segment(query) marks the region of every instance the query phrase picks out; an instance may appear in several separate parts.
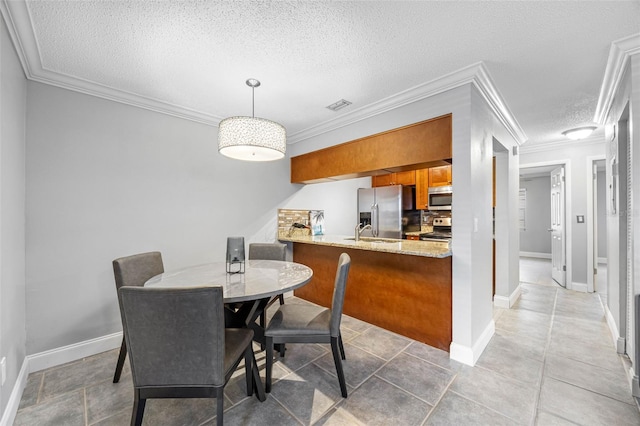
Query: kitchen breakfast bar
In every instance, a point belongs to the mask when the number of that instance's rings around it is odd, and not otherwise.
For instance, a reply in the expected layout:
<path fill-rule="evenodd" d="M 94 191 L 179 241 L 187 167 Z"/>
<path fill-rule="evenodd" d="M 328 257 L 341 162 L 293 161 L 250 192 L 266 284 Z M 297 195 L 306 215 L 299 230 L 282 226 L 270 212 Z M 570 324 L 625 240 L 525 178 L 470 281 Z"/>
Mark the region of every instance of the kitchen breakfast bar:
<path fill-rule="evenodd" d="M 342 252 L 348 253 L 352 261 L 346 292 L 343 312 L 348 315 L 449 352 L 452 339 L 452 255 L 448 242 L 441 242 L 364 238 L 356 242 L 353 237 L 324 235 L 318 236 L 280 236 L 279 241 L 293 243 L 293 261 L 307 265 L 314 270 L 314 276 L 310 283 L 294 291 L 296 296 L 326 307 L 330 307 L 334 284 L 336 260 Z"/>

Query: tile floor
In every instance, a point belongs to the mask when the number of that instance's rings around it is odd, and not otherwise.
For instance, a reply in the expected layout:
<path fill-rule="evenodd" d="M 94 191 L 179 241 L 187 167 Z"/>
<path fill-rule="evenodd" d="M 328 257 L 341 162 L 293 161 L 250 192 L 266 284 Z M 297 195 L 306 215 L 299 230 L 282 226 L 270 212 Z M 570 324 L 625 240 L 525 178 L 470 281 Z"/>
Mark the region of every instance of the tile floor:
<path fill-rule="evenodd" d="M 549 262 L 537 259 L 521 259 L 522 297 L 512 310 L 495 310 L 496 333 L 475 367 L 471 368 L 450 360 L 447 353 L 346 316 L 342 327 L 347 359 L 344 365 L 349 392 L 348 400 L 341 397 L 330 351 L 323 345 L 288 345 L 286 357 L 274 363 L 274 381 L 272 392 L 264 403 L 245 397 L 242 372 L 232 379 L 225 392 L 225 424 L 234 425 L 500 425 L 640 425 L 640 411 L 630 392 L 629 383 L 623 369 L 623 358 L 615 353 L 598 293 L 585 294 L 565 290 L 551 282 Z M 64 365 L 30 374 L 14 425 L 124 425 L 129 424 L 133 398 L 131 376 L 127 365 L 120 383 L 110 383 L 118 352 L 113 350 Z M 204 400 L 149 400 L 145 414 L 144 425 L 214 425 L 215 401 Z M 263 374 L 264 352 L 256 352 Z M 292 297 L 286 303 L 307 303 Z"/>

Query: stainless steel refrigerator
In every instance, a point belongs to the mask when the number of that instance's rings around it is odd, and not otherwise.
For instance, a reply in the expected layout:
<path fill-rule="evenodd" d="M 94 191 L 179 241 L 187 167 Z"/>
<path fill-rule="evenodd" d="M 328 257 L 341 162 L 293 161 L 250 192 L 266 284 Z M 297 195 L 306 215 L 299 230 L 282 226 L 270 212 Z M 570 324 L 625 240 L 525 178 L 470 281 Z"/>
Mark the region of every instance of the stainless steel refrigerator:
<path fill-rule="evenodd" d="M 371 188 L 358 188 L 358 210 L 357 221 L 363 226 L 369 224 L 373 227 L 362 232 L 361 236 L 366 237 L 395 238 L 402 239 L 403 227 L 402 222 L 403 212 L 404 207 L 414 208 L 407 203 L 412 203 L 410 192 L 411 188 L 400 185 Z M 407 188 L 404 191 L 408 195 L 404 197 L 405 206 L 403 206 L 403 188 Z"/>

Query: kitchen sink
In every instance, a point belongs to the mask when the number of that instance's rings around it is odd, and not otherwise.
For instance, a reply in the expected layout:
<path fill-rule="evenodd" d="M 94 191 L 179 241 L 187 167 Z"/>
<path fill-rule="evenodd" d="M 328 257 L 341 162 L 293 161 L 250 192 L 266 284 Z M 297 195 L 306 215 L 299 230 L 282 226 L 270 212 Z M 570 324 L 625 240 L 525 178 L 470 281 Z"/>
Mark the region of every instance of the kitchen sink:
<path fill-rule="evenodd" d="M 373 243 L 396 243 L 401 241 L 399 240 L 387 239 L 383 239 L 371 237 L 362 237 L 361 236 L 360 241 L 364 242 Z M 355 241 L 355 237 L 347 237 L 349 238 L 345 238 L 345 240 Z"/>

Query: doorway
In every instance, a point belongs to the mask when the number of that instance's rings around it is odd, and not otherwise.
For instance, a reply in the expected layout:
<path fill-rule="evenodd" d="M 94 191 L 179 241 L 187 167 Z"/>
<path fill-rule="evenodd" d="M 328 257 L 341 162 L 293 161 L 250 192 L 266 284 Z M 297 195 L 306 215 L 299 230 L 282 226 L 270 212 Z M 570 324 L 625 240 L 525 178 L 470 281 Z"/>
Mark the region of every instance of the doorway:
<path fill-rule="evenodd" d="M 607 246 L 606 177 L 605 169 L 606 163 L 606 156 L 593 156 L 587 158 L 587 209 L 588 213 L 586 218 L 587 226 L 587 292 L 598 292 L 604 304 L 607 299 L 607 265 L 608 261 Z"/>
<path fill-rule="evenodd" d="M 608 306 L 619 328 L 618 352 L 627 354 L 634 364 L 633 368 L 638 371 L 635 363 L 640 362 L 635 356 L 634 349 L 636 344 L 635 337 L 635 312 L 634 300 L 635 292 L 633 286 L 634 265 L 632 252 L 633 242 L 632 238 L 633 214 L 632 186 L 631 177 L 633 169 L 631 142 L 629 127 L 629 106 L 628 104 L 613 128 L 611 139 L 608 143 L 608 153 L 606 163 L 607 185 L 607 227 L 609 234 L 607 238 L 607 249 L 609 261 L 607 265 L 609 293 L 612 297 L 608 301 Z"/>
<path fill-rule="evenodd" d="M 566 254 L 565 247 L 566 243 L 565 236 L 565 220 L 564 216 L 565 206 L 565 174 L 563 165 L 552 170 L 550 174 L 550 190 L 551 210 L 550 214 L 551 222 L 551 227 L 547 229 L 551 234 L 552 279 L 561 286 L 566 288 Z"/>
<path fill-rule="evenodd" d="M 558 284 L 569 289 L 579 290 L 572 287 L 572 273 L 571 262 L 566 260 L 571 258 L 571 227 L 563 225 L 570 223 L 567 219 L 571 217 L 571 185 L 570 172 L 571 166 L 569 158 L 546 162 L 521 164 L 520 169 L 521 190 L 528 186 L 525 182 L 537 179 L 546 181 L 539 185 L 537 190 L 521 191 L 521 202 L 527 206 L 527 212 L 521 220 L 521 240 L 520 255 L 524 257 L 542 258 L 550 260 L 551 271 L 554 281 Z M 529 244 L 533 240 L 537 244 Z"/>

